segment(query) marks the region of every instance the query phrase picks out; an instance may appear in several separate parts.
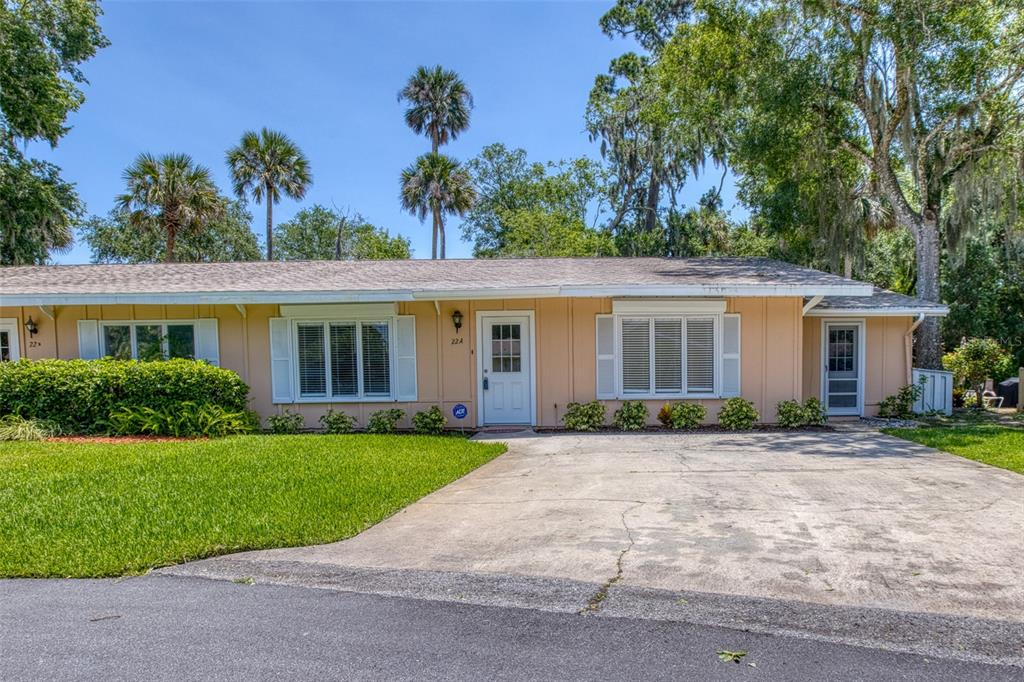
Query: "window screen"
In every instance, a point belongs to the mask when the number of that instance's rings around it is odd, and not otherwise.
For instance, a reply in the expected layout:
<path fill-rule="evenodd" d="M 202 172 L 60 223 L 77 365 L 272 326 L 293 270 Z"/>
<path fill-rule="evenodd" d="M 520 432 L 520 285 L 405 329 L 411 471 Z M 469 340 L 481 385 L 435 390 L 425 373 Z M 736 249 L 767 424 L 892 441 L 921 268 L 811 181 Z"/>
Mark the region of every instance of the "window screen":
<path fill-rule="evenodd" d="M 330 324 L 331 363 L 331 378 L 332 394 L 336 396 L 354 396 L 358 394 L 357 359 L 355 324 Z"/>
<path fill-rule="evenodd" d="M 654 323 L 655 337 L 655 386 L 656 392 L 663 392 L 676 393 L 682 391 L 682 321 L 677 319 L 656 319 Z"/>
<path fill-rule="evenodd" d="M 297 327 L 298 365 L 300 394 L 307 396 L 326 396 L 326 372 L 324 326 L 320 324 L 310 325 L 300 323 Z"/>
<path fill-rule="evenodd" d="M 651 387 L 650 366 L 650 321 L 646 319 L 623 319 L 622 324 L 622 360 L 623 392 L 648 393 Z"/>
<path fill-rule="evenodd" d="M 693 393 L 710 393 L 714 391 L 714 369 L 715 365 L 714 344 L 714 319 L 686 319 L 687 391 Z"/>
<path fill-rule="evenodd" d="M 387 323 L 361 323 L 362 337 L 362 350 L 364 394 L 369 395 L 388 395 L 390 391 L 389 331 Z"/>

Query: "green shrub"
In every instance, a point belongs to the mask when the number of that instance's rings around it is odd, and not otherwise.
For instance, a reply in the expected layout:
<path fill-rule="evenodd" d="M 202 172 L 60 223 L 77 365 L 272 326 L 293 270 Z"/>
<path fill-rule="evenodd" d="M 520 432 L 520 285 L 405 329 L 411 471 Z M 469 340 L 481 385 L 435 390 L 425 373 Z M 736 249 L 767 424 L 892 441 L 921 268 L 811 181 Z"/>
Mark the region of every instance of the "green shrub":
<path fill-rule="evenodd" d="M 777 411 L 777 423 L 781 426 L 788 428 L 798 428 L 803 426 L 807 423 L 806 414 L 803 406 L 799 401 L 793 400 L 784 400 L 778 404 Z"/>
<path fill-rule="evenodd" d="M 728 429 L 739 430 L 751 430 L 760 417 L 752 402 L 739 397 L 734 397 L 725 401 L 718 414 L 718 418 L 720 425 Z"/>
<path fill-rule="evenodd" d="M 297 433 L 304 427 L 305 423 L 304 417 L 301 414 L 285 409 L 282 413 L 270 415 L 267 419 L 268 424 L 272 433 L 277 434 L 293 434 Z"/>
<path fill-rule="evenodd" d="M 644 402 L 639 400 L 631 401 L 627 400 L 622 405 L 613 415 L 613 424 L 622 431 L 636 431 L 643 430 L 646 426 L 649 413 L 647 408 Z"/>
<path fill-rule="evenodd" d="M 26 419 L 18 415 L 10 414 L 0 417 L 0 441 L 40 441 L 60 434 L 59 428 L 51 422 L 37 419 Z"/>
<path fill-rule="evenodd" d="M 391 408 L 381 410 L 373 413 L 370 417 L 367 426 L 367 432 L 377 434 L 386 434 L 395 433 L 397 422 L 405 416 L 405 412 L 397 408 Z"/>
<path fill-rule="evenodd" d="M 884 418 L 908 419 L 914 416 L 913 405 L 920 397 L 923 390 L 922 386 L 909 384 L 900 388 L 895 395 L 889 396 L 880 401 L 878 415 Z"/>
<path fill-rule="evenodd" d="M 245 410 L 249 388 L 236 373 L 200 361 L 181 359 L 147 362 L 103 359 L 99 360 L 24 360 L 0 363 L 0 415 L 15 414 L 30 419 L 41 419 L 52 422 L 65 433 L 93 433 L 103 431 L 110 415 L 124 407 L 161 409 L 183 402 L 218 405 L 230 413 Z"/>
<path fill-rule="evenodd" d="M 176 437 L 218 437 L 252 431 L 252 420 L 246 411 L 228 411 L 218 405 L 196 403 L 189 400 L 155 409 L 150 407 L 123 407 L 110 414 L 107 421 L 107 431 L 114 435 L 136 435 L 143 434 Z"/>
<path fill-rule="evenodd" d="M 823 403 L 818 399 L 814 397 L 806 399 L 803 406 L 805 417 L 805 424 L 813 426 L 822 426 L 826 424 L 827 416 Z"/>
<path fill-rule="evenodd" d="M 674 429 L 693 430 L 699 427 L 705 418 L 707 411 L 704 405 L 697 403 L 684 403 L 680 402 L 672 405 L 670 409 L 669 420 L 668 426 Z"/>
<path fill-rule="evenodd" d="M 566 412 L 563 416 L 562 421 L 565 428 L 572 431 L 596 431 L 604 425 L 606 408 L 604 404 L 596 400 L 585 403 L 571 402 L 566 407 Z"/>
<path fill-rule="evenodd" d="M 335 411 L 329 408 L 326 413 L 319 418 L 320 423 L 328 434 L 348 434 L 354 432 L 356 425 L 356 419 L 342 411 Z"/>
<path fill-rule="evenodd" d="M 431 435 L 438 435 L 443 433 L 447 422 L 445 415 L 438 406 L 433 406 L 427 410 L 418 412 L 413 416 L 412 420 L 414 432 L 418 434 Z"/>

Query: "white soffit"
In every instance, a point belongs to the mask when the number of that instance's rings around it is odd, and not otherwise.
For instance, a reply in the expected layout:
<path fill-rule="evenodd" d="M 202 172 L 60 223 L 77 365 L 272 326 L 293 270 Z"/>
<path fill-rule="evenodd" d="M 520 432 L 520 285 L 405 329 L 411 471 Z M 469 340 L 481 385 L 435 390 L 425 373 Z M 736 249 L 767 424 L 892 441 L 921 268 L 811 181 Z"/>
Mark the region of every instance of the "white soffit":
<path fill-rule="evenodd" d="M 726 300 L 707 300 L 685 299 L 666 300 L 662 299 L 649 300 L 639 299 L 617 299 L 612 301 L 612 312 L 618 315 L 641 314 L 663 314 L 724 313 L 726 309 Z"/>

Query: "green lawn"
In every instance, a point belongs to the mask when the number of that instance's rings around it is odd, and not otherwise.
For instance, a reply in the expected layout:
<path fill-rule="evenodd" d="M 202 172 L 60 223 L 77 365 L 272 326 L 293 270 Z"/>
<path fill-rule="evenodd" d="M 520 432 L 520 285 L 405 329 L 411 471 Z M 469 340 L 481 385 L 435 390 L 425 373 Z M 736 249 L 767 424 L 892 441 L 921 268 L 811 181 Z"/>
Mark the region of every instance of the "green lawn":
<path fill-rule="evenodd" d="M 344 436 L 310 435 L 284 436 L 254 435 L 212 440 L 120 444 L 37 442 L 0 443 L 0 577 L 100 577 L 142 572 L 150 568 L 243 550 L 324 543 L 352 536 L 434 490 L 458 478 L 504 451 L 504 445 L 476 443 L 454 437 L 348 435 Z"/>
<path fill-rule="evenodd" d="M 1003 426 L 983 425 L 974 426 L 944 427 L 929 427 L 910 429 L 882 429 L 885 433 L 958 455 L 973 460 L 1024 474 L 1024 429 Z"/>

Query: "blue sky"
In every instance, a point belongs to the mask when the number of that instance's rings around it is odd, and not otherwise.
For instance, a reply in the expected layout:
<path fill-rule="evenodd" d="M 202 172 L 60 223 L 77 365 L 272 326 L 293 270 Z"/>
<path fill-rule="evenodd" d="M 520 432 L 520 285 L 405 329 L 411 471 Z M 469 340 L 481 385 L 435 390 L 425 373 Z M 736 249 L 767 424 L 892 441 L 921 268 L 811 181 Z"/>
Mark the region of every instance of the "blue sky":
<path fill-rule="evenodd" d="M 233 2 L 105 2 L 102 26 L 112 44 L 85 65 L 87 102 L 69 120 L 72 129 L 55 150 L 36 146 L 31 151 L 60 165 L 67 180 L 74 182 L 90 213 L 105 214 L 123 187 L 121 173 L 139 152 L 184 152 L 211 169 L 223 192 L 230 189 L 223 153 L 247 129 L 269 126 L 292 136 L 309 157 L 315 181 L 302 203 L 285 200 L 275 208 L 275 222 L 287 219 L 302 207 L 317 203 L 359 213 L 374 223 L 411 238 L 415 257 L 430 257 L 429 227 L 401 210 L 397 201 L 399 171 L 430 146 L 405 127 L 396 94 L 417 65 L 439 63 L 460 73 L 476 99 L 469 130 L 443 151 L 465 160 L 493 141 L 527 149 L 532 159 L 544 161 L 600 154 L 584 130 L 584 109 L 594 76 L 605 69 L 610 59 L 631 47 L 629 42 L 611 40 L 600 32 L 598 20 L 610 2 L 291 3 Z M 448 227 L 450 257 L 471 256 L 471 245 L 460 241 L 457 218 Z M 714 172 L 689 184 L 683 199 L 691 204 L 718 178 Z M 89 262 L 89 249 L 81 242 L 58 262 Z M 257 230 L 261 230 L 263 206 L 251 206 Z M 733 204 L 731 192 L 726 192 L 726 208 Z"/>

